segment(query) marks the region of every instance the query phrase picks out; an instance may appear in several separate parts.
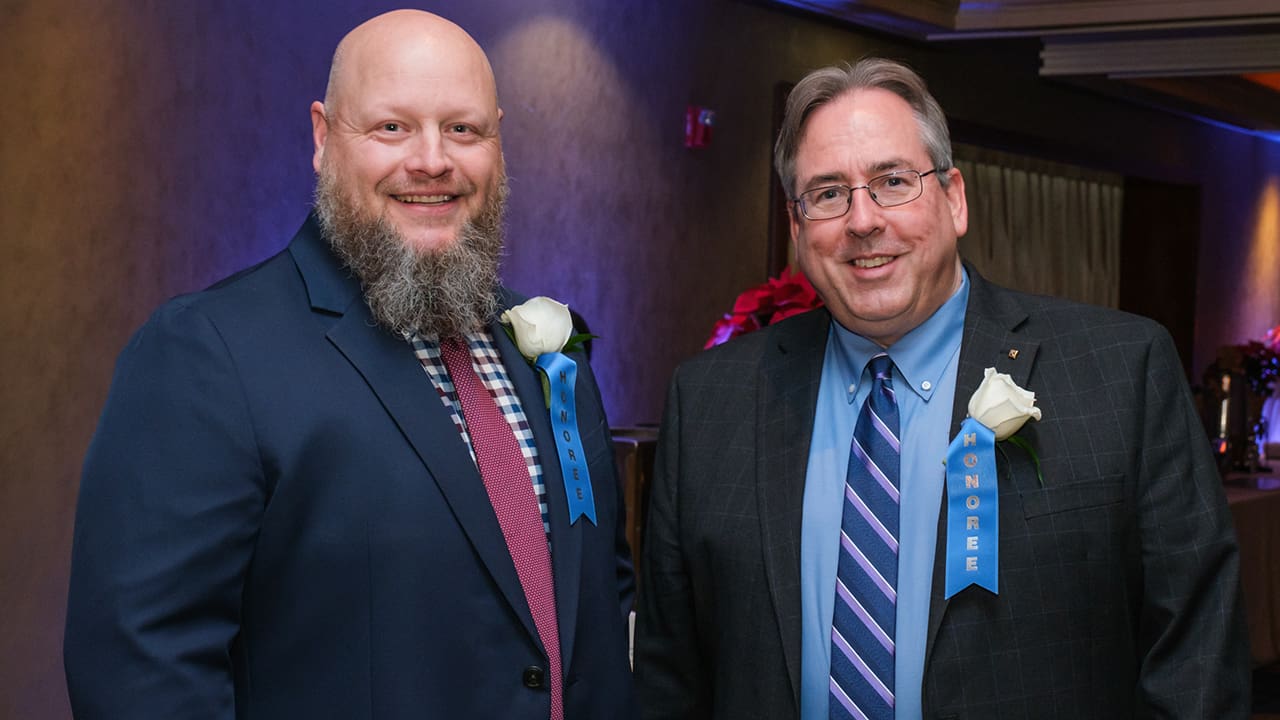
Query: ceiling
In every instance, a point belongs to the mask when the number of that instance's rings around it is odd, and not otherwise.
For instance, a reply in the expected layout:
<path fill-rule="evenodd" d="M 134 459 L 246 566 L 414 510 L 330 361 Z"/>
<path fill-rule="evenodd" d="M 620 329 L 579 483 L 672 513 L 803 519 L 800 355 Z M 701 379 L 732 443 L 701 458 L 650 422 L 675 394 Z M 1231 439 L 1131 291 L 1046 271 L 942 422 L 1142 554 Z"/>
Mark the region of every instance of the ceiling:
<path fill-rule="evenodd" d="M 1036 38 L 1041 44 L 1039 75 L 1070 81 L 1104 93 L 1253 132 L 1280 134 L 1280 0 L 771 0 L 776 4 L 809 10 L 843 22 L 923 42 L 938 43 Z"/>

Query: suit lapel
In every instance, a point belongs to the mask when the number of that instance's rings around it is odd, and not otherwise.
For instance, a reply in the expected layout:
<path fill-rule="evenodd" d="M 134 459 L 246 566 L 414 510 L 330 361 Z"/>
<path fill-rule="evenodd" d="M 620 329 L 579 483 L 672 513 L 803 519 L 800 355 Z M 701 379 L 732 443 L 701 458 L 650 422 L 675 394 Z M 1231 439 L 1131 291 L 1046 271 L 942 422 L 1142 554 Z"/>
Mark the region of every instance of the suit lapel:
<path fill-rule="evenodd" d="M 967 403 L 983 379 L 985 368 L 993 367 L 999 372 L 1009 374 L 1014 382 L 1025 387 L 1038 350 L 1038 343 L 1021 337 L 1018 330 L 1027 317 L 1026 312 L 1008 296 L 982 278 L 972 267 L 967 266 L 971 287 L 964 325 L 964 334 L 958 367 L 950 437 L 954 437 L 968 413 Z"/>
<path fill-rule="evenodd" d="M 536 444 L 546 495 L 551 536 L 550 540 L 562 667 L 569 668 L 574 644 L 581 574 L 582 538 L 582 525 L 570 526 L 563 478 L 549 412 L 544 400 L 539 372 L 529 364 L 496 319 L 489 327 L 508 375 L 518 396 Z M 510 308 L 518 299 L 504 289 L 502 293 L 502 308 Z M 580 430 L 590 427 L 587 417 L 578 416 Z M 584 358 L 575 356 L 575 362 L 585 362 Z M 590 522 L 582 518 L 579 523 Z"/>
<path fill-rule="evenodd" d="M 1020 386 L 1025 388 L 1038 351 L 1039 343 L 1022 338 L 1019 331 L 1028 314 L 1011 296 L 986 281 L 966 262 L 970 288 L 957 374 L 951 428 L 948 440 L 955 437 L 968 414 L 968 401 L 983 379 L 985 368 L 993 367 L 999 372 L 1007 373 Z M 939 514 L 926 649 L 926 667 L 949 602 L 944 600 L 945 578 L 947 503 L 944 484 L 944 495 Z"/>
<path fill-rule="evenodd" d="M 361 295 L 358 281 L 349 276 L 327 247 L 313 218 L 309 220 L 289 247 L 308 290 L 313 310 L 336 318 L 326 333 L 328 340 L 358 370 L 428 470 L 479 557 L 535 642 L 539 638 L 529 608 L 492 506 L 477 469 L 448 412 L 407 342 L 378 327 Z M 504 358 L 510 372 L 512 363 Z"/>
<path fill-rule="evenodd" d="M 756 476 L 765 576 L 775 612 L 794 701 L 799 708 L 801 637 L 800 545 L 805 476 L 830 317 L 826 310 L 817 310 L 767 330 L 771 334 L 764 349 L 757 386 L 757 439 Z"/>

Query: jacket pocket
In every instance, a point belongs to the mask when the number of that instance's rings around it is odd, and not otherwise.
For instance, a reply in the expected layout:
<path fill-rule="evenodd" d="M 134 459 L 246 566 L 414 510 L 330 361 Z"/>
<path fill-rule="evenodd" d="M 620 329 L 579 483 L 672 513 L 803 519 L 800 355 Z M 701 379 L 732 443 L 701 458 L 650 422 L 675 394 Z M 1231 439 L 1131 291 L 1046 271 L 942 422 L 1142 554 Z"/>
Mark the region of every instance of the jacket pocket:
<path fill-rule="evenodd" d="M 1044 516 L 1122 503 L 1125 498 L 1125 475 L 1114 475 L 1106 478 L 1060 486 L 1054 486 L 1022 492 L 1021 498 L 1025 517 L 1029 519 Z"/>

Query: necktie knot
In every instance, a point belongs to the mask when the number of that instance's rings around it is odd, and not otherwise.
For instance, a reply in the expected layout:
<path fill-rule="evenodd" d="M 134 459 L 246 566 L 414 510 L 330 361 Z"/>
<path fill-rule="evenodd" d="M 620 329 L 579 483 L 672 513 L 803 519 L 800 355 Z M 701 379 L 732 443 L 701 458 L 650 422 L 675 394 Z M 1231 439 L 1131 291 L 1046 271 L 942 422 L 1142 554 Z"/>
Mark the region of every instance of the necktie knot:
<path fill-rule="evenodd" d="M 442 354 L 446 352 L 451 354 L 455 354 L 461 351 L 469 352 L 467 342 L 463 339 L 456 336 L 441 338 L 439 344 Z"/>
<path fill-rule="evenodd" d="M 868 367 L 874 379 L 892 383 L 892 374 L 893 362 L 887 353 L 882 353 L 872 357 L 868 363 Z"/>

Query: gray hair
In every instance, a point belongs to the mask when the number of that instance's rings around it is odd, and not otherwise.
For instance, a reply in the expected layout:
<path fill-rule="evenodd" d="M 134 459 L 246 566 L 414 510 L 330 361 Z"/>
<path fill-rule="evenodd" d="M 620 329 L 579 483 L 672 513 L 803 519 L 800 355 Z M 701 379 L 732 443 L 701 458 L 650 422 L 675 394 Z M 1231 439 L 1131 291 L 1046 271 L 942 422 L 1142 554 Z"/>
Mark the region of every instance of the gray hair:
<path fill-rule="evenodd" d="M 952 168 L 952 151 L 946 118 L 939 104 L 928 91 L 925 82 L 914 70 L 899 62 L 875 57 L 862 59 L 855 64 L 844 63 L 815 70 L 802 79 L 792 90 L 787 99 L 784 118 L 774 149 L 775 167 L 788 197 L 795 197 L 795 168 L 798 149 L 806 121 L 813 111 L 853 90 L 877 88 L 889 91 L 902 98 L 911 108 L 918 124 L 921 138 L 941 184 L 946 186 L 950 180 L 946 172 Z"/>

